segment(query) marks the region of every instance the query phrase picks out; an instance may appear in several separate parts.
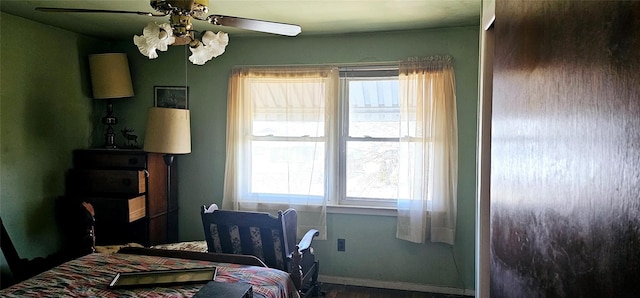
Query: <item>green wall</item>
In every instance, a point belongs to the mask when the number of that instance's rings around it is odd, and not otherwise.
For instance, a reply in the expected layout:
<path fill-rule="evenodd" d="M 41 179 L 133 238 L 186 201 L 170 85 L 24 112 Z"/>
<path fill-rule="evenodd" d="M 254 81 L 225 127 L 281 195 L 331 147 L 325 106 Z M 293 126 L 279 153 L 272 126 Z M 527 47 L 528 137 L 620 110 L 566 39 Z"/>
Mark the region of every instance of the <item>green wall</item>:
<path fill-rule="evenodd" d="M 64 194 L 65 175 L 72 163 L 71 150 L 78 148 L 86 148 L 90 144 L 94 118 L 93 101 L 90 97 L 86 57 L 89 52 L 107 48 L 105 42 L 30 21 L 1 12 L 0 17 L 0 164 L 0 215 L 21 257 L 28 258 L 47 255 L 57 250 L 60 245 L 53 209 L 56 198 Z M 1 264 L 4 278 L 8 269 L 3 258 Z"/>
<path fill-rule="evenodd" d="M 264 65 L 342 63 L 398 61 L 408 57 L 444 54 L 453 56 L 456 70 L 459 128 L 459 177 L 458 232 L 454 247 L 442 244 L 415 244 L 395 239 L 396 217 L 341 214 L 328 214 L 328 240 L 314 242 L 316 254 L 321 263 L 321 275 L 367 280 L 392 281 L 443 287 L 474 289 L 474 202 L 478 45 L 478 27 L 462 27 L 458 28 L 328 36 L 279 37 L 275 36 L 235 38 L 232 33 L 226 53 L 202 66 L 195 66 L 186 60 L 189 54 L 187 47 L 172 47 L 153 61 L 143 57 L 129 40 L 109 44 L 111 50 L 128 52 L 136 96 L 114 102 L 115 114 L 119 120 L 117 131 L 125 127 L 134 129 L 140 140 L 144 139 L 147 108 L 153 105 L 153 86 L 189 85 L 190 95 L 189 105 L 192 119 L 192 153 L 178 157 L 180 197 L 180 240 L 202 240 L 203 233 L 198 211 L 201 204 L 221 203 L 225 155 L 226 98 L 228 76 L 233 65 Z M 64 175 L 71 166 L 71 150 L 103 144 L 103 132 L 99 120 L 104 112 L 104 103 L 91 100 L 85 55 L 107 48 L 105 42 L 2 14 L 1 32 L 2 92 L 2 164 L 0 213 L 7 224 L 21 254 L 26 257 L 45 255 L 55 250 L 59 245 L 53 218 L 52 201 L 64 192 Z M 24 48 L 24 36 L 39 36 L 46 39 L 45 48 Z M 336 238 L 346 238 L 347 252 L 336 252 Z M 123 139 L 119 134 L 115 141 L 122 145 Z"/>
<path fill-rule="evenodd" d="M 328 241 L 313 241 L 316 253 L 321 262 L 321 274 L 340 277 L 394 281 L 459 288 L 474 289 L 475 156 L 478 65 L 478 40 L 479 28 L 473 27 L 456 28 L 327 36 L 301 36 L 293 38 L 275 36 L 236 38 L 231 34 L 226 52 L 203 66 L 192 65 L 187 59 L 190 53 L 186 47 L 172 47 L 166 52 L 159 52 L 158 59 L 150 60 L 140 54 L 130 41 L 118 43 L 114 47 L 128 52 L 134 78 L 135 98 L 115 104 L 115 109 L 122 125 L 136 129 L 142 140 L 146 120 L 145 109 L 153 104 L 153 85 L 183 85 L 187 82 L 190 94 L 189 104 L 192 120 L 192 153 L 178 157 L 179 170 L 180 240 L 200 240 L 204 238 L 198 211 L 201 204 L 221 203 L 225 157 L 226 98 L 228 78 L 233 65 L 265 65 L 343 63 L 397 61 L 412 56 L 447 54 L 453 56 L 456 72 L 459 127 L 459 183 L 458 228 L 456 245 L 429 244 L 419 245 L 395 239 L 396 217 L 328 214 Z M 336 252 L 336 238 L 346 238 L 347 252 Z"/>

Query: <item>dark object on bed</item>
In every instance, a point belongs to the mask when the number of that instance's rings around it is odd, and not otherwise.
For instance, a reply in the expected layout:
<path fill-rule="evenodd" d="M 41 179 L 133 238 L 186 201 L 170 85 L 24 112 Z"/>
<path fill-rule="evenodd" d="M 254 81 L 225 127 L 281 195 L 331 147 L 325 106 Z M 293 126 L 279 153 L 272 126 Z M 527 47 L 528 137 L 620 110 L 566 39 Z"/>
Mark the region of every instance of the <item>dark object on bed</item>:
<path fill-rule="evenodd" d="M 252 286 L 248 284 L 244 283 L 225 283 L 221 282 L 211 281 L 201 288 L 192 298 L 209 298 L 213 297 L 236 298 L 252 298 L 253 296 Z"/>
<path fill-rule="evenodd" d="M 278 269 L 289 273 L 300 294 L 304 296 L 316 296 L 320 293 L 319 284 L 317 280 L 319 264 L 315 258 L 311 244 L 314 237 L 319 235 L 318 231 L 314 229 L 309 230 L 298 244 L 296 243 L 297 213 L 294 209 L 289 209 L 283 212 L 279 211 L 277 218 L 267 213 L 223 210 L 217 210 L 211 213 L 205 213 L 206 206 L 202 207 L 201 213 L 205 236 L 209 252 L 255 256 L 264 262 L 268 267 Z"/>

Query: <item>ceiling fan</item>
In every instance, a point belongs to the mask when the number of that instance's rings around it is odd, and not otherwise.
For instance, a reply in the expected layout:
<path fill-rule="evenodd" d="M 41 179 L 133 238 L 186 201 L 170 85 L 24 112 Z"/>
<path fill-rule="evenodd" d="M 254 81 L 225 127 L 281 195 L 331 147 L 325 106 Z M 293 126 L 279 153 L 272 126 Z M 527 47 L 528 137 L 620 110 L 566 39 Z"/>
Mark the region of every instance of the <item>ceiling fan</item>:
<path fill-rule="evenodd" d="M 223 32 L 214 33 L 209 31 L 202 32 L 201 41 L 194 37 L 195 31 L 192 24 L 192 19 L 208 22 L 214 25 L 233 27 L 249 30 L 287 36 L 296 36 L 302 31 L 299 25 L 214 14 L 208 15 L 208 0 L 150 0 L 150 5 L 156 12 L 92 9 L 41 7 L 37 7 L 36 11 L 49 12 L 90 13 L 115 13 L 143 15 L 153 17 L 164 17 L 169 16 L 169 24 L 158 24 L 152 21 L 144 28 L 142 36 L 134 36 L 134 42 L 142 54 L 152 59 L 157 58 L 156 50 L 166 51 L 168 45 L 189 45 L 192 52 L 189 60 L 195 64 L 201 65 L 223 53 L 228 41 L 228 35 Z"/>

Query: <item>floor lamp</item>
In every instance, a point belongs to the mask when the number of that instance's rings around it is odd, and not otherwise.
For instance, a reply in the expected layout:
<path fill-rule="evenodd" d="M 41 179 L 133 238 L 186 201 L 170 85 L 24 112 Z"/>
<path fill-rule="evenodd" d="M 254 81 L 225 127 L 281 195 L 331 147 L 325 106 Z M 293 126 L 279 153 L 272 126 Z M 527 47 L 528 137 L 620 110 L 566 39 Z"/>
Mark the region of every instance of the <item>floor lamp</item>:
<path fill-rule="evenodd" d="M 176 154 L 186 154 L 191 152 L 190 121 L 190 115 L 189 110 L 183 109 L 161 108 L 153 107 L 149 109 L 143 150 L 147 152 L 158 153 L 163 153 L 165 163 L 167 166 L 167 200 L 171 203 L 171 165 Z M 170 223 L 167 216 L 167 225 Z M 170 210 L 166 210 L 168 215 Z M 166 230 L 169 231 L 169 225 Z M 166 207 L 169 208 L 169 203 Z"/>

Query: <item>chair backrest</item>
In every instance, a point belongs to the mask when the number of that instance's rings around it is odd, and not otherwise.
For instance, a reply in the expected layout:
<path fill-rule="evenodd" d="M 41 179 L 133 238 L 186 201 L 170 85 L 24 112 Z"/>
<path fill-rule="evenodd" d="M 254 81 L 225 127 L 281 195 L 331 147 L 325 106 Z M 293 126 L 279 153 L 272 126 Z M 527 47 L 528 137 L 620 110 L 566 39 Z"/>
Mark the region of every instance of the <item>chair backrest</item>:
<path fill-rule="evenodd" d="M 37 257 L 30 259 L 20 257 L 1 218 L 0 219 L 0 247 L 11 272 L 12 278 L 12 282 L 19 282 L 74 258 L 95 252 L 94 222 L 95 223 L 93 206 L 88 203 L 75 204 L 71 201 L 63 203 L 66 218 L 64 228 L 71 231 L 69 239 L 66 239 L 70 246 L 62 251 L 57 252 L 44 257 Z M 6 283 L 2 281 L 2 287 Z"/>
<path fill-rule="evenodd" d="M 1 227 L 0 236 L 0 246 L 8 266 L 10 270 L 16 279 L 22 279 L 20 275 L 21 270 L 26 260 L 20 258 L 6 229 L 0 217 L 0 229 Z"/>
<path fill-rule="evenodd" d="M 296 237 L 297 215 L 294 209 L 278 212 L 278 218 L 267 213 L 257 212 L 218 210 L 211 213 L 205 213 L 206 206 L 202 208 L 201 213 L 205 237 L 209 252 L 248 255 L 256 256 L 270 268 L 274 268 L 288 272 L 288 258 L 296 244 Z"/>

